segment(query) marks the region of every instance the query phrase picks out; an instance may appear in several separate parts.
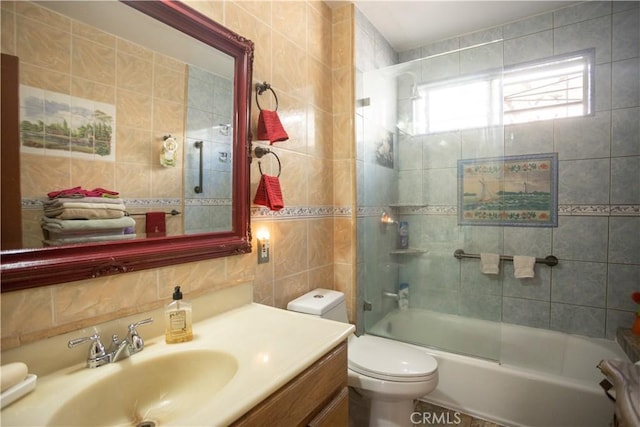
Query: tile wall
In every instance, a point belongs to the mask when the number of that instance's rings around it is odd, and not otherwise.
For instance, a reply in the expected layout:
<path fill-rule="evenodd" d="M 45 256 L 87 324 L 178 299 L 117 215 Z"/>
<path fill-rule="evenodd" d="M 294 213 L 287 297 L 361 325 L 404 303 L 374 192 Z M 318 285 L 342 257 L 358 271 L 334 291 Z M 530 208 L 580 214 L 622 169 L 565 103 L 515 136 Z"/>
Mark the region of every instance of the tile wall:
<path fill-rule="evenodd" d="M 367 204 L 368 190 L 383 188 L 378 175 L 364 173 L 364 206 L 385 206 L 382 201 L 425 204 L 421 207 L 400 209 L 410 224 L 412 244 L 427 250 L 427 254 L 401 261 L 375 253 L 379 265 L 388 262 L 390 279 L 398 269 L 397 280 L 411 282 L 412 305 L 466 316 L 612 339 L 618 326 L 630 327 L 636 308 L 629 296 L 640 284 L 640 81 L 640 10 L 637 2 L 588 2 L 475 33 L 463 35 L 399 54 L 400 63 L 473 45 L 484 40 L 504 39 L 499 43 L 443 55 L 424 61 L 422 68 L 425 78 L 444 77 L 492 66 L 508 65 L 592 47 L 596 48 L 595 97 L 596 112 L 594 116 L 507 126 L 503 129 L 483 129 L 412 137 L 400 137 L 398 159 L 398 193 Z M 461 227 L 457 225 L 456 166 L 457 159 L 541 153 L 558 152 L 559 159 L 559 226 L 555 228 L 497 227 Z M 512 263 L 502 263 L 498 278 L 481 275 L 477 260 L 458 261 L 451 255 L 458 247 L 470 253 L 492 252 L 543 257 L 552 253 L 561 260 L 555 268 L 536 266 L 536 279 L 526 280 L 514 279 Z M 374 234 L 392 248 L 395 242 L 379 230 L 374 217 L 363 211 L 364 235 Z M 377 283 L 378 288 L 393 289 L 394 283 L 387 281 Z M 363 249 L 367 261 L 370 244 Z"/>
<path fill-rule="evenodd" d="M 255 206 L 252 210 L 252 233 L 265 227 L 271 234 L 271 263 L 258 265 L 255 253 L 64 284 L 2 294 L 2 345 L 3 349 L 128 315 L 147 311 L 169 302 L 172 286 L 182 284 L 186 298 L 205 294 L 217 289 L 253 281 L 255 302 L 284 308 L 288 301 L 318 286 L 333 288 L 346 292 L 351 318 L 355 301 L 355 230 L 353 212 L 355 201 L 353 133 L 353 21 L 353 9 L 350 4 L 332 10 L 322 1 L 205 2 L 192 1 L 191 6 L 255 43 L 253 82 L 269 81 L 278 95 L 279 103 L 278 113 L 291 139 L 274 146 L 283 164 L 281 179 L 286 208 L 276 214 Z M 10 52 L 16 34 L 15 21 L 25 19 L 20 12 L 27 4 L 2 0 L 2 52 Z M 255 192 L 259 177 L 255 161 L 251 170 L 251 194 Z M 255 101 L 252 107 L 252 131 L 254 135 L 257 120 Z M 264 162 L 265 172 L 272 173 L 276 164 Z M 263 108 L 274 108 L 273 100 L 264 99 Z M 33 34 L 46 30 L 40 27 Z"/>

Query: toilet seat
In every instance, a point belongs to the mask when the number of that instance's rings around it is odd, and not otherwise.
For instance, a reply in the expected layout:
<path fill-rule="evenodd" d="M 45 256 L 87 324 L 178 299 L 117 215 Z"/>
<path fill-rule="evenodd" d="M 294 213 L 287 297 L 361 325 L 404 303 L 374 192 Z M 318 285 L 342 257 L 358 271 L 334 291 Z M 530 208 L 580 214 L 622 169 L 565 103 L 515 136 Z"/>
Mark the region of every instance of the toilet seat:
<path fill-rule="evenodd" d="M 432 357 L 419 350 L 402 343 L 386 340 L 377 339 L 367 335 L 359 337 L 353 337 L 349 340 L 348 355 L 348 368 L 360 374 L 383 380 L 402 382 L 413 382 L 430 380 L 437 372 L 437 361 Z"/>

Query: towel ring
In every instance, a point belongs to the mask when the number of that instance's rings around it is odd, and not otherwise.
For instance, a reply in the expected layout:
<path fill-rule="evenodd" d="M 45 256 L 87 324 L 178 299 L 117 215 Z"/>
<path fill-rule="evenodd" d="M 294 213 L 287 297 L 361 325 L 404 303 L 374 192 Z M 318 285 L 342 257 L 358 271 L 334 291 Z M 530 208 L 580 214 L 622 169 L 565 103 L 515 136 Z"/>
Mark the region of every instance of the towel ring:
<path fill-rule="evenodd" d="M 258 159 L 262 158 L 265 154 L 270 154 L 274 155 L 278 163 L 278 172 L 277 176 L 279 179 L 281 172 L 282 166 L 279 158 L 276 153 L 267 148 L 260 146 L 255 146 L 257 147 L 253 150 L 255 154 Z M 262 161 L 258 160 L 258 164 L 259 170 L 261 175 L 265 175 L 264 174 L 261 168 L 261 162 Z"/>
<path fill-rule="evenodd" d="M 256 83 L 256 103 L 260 111 L 262 109 L 259 103 L 258 95 L 262 95 L 265 91 L 270 90 L 273 95 L 275 99 L 276 104 L 274 112 L 275 111 L 277 111 L 278 107 L 278 99 L 276 94 L 270 84 L 269 85 L 266 81 L 262 83 Z"/>

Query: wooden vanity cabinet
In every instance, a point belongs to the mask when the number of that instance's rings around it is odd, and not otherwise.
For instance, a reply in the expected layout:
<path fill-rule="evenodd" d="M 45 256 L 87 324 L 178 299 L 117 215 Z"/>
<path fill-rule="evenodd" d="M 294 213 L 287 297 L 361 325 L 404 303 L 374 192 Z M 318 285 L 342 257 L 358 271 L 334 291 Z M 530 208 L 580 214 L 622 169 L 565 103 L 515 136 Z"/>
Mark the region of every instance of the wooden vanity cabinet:
<path fill-rule="evenodd" d="M 327 353 L 310 367 L 270 396 L 231 425 L 237 427 L 254 426 L 287 427 L 300 426 L 323 427 L 346 427 L 348 423 L 347 353 L 347 343 L 343 342 Z"/>

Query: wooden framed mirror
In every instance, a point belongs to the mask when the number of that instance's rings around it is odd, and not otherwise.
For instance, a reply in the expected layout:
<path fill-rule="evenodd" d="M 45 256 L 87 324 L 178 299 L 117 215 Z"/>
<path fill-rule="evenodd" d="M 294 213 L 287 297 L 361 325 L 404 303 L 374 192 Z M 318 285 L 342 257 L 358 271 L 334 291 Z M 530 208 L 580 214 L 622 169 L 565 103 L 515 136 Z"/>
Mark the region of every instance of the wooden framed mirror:
<path fill-rule="evenodd" d="M 176 235 L 167 237 L 143 238 L 121 241 L 3 250 L 1 254 L 1 291 L 5 292 L 151 268 L 251 252 L 250 208 L 249 195 L 249 165 L 251 157 L 250 129 L 249 125 L 252 87 L 251 82 L 254 47 L 253 43 L 182 3 L 175 1 L 161 0 L 135 1 L 123 0 L 120 4 L 137 11 L 211 48 L 211 55 L 222 53 L 232 59 L 233 77 L 231 122 L 226 125 L 226 130 L 232 130 L 231 146 L 230 189 L 231 196 L 229 226 L 221 231 Z M 20 145 L 19 137 L 8 140 L 4 128 L 9 126 L 3 118 L 2 150 L 4 154 L 6 144 Z M 19 134 L 18 124 L 14 123 L 15 134 Z M 3 217 L 2 221 L 11 221 L 16 219 Z M 6 94 L 3 87 L 3 102 Z M 3 77 L 6 72 L 3 64 Z"/>

